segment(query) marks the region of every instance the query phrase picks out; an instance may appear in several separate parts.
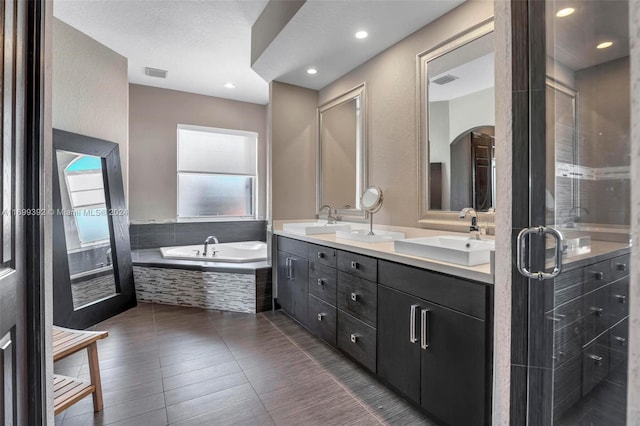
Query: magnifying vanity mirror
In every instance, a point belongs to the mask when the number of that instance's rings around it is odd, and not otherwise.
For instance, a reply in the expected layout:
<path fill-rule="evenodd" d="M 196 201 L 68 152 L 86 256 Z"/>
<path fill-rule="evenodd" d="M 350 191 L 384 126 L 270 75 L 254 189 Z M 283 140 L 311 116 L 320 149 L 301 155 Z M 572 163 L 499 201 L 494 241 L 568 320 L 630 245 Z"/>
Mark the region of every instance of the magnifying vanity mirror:
<path fill-rule="evenodd" d="M 383 201 L 383 195 L 382 191 L 379 187 L 375 186 L 370 186 L 365 190 L 360 198 L 360 205 L 365 211 L 369 213 L 370 223 L 370 229 L 368 235 L 375 235 L 373 231 L 373 217 L 374 213 L 378 212 L 382 207 Z"/>
<path fill-rule="evenodd" d="M 318 108 L 318 126 L 317 207 L 328 205 L 335 209 L 335 213 L 342 217 L 346 216 L 364 219 L 366 215 L 360 205 L 360 195 L 366 184 L 366 150 L 365 87 L 363 83 L 357 87 L 325 104 Z"/>
<path fill-rule="evenodd" d="M 478 211 L 489 211 L 495 207 L 495 136 L 494 47 L 493 20 L 489 20 L 442 45 L 418 56 L 420 101 L 420 175 L 419 186 L 421 219 L 442 218 L 448 212 L 458 212 L 465 207 L 471 207 Z"/>

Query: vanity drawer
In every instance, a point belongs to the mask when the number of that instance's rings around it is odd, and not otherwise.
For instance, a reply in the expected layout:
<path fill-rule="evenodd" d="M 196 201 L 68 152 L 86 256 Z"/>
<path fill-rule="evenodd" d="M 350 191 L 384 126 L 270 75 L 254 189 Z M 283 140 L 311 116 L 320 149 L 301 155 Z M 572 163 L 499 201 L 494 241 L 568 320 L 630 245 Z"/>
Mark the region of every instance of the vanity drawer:
<path fill-rule="evenodd" d="M 610 285 L 609 295 L 610 297 L 610 316 L 611 324 L 614 324 L 626 317 L 629 313 L 629 276 L 626 276 Z"/>
<path fill-rule="evenodd" d="M 328 247 L 325 247 L 312 244 L 308 244 L 308 259 L 317 263 L 335 268 L 336 267 L 337 259 L 336 250 Z"/>
<path fill-rule="evenodd" d="M 586 293 L 599 288 L 611 282 L 612 282 L 611 261 L 609 260 L 586 266 L 583 270 L 583 292 Z"/>
<path fill-rule="evenodd" d="M 584 339 L 583 344 L 588 343 L 602 333 L 605 332 L 610 325 L 611 311 L 609 305 L 609 286 L 599 289 L 586 295 L 582 298 L 583 302 L 583 310 L 584 316 L 583 320 L 584 332 Z"/>
<path fill-rule="evenodd" d="M 566 327 L 581 319 L 584 315 L 583 311 L 584 307 L 584 301 L 580 298 L 576 298 L 569 302 L 557 307 L 551 314 L 556 330 Z"/>
<path fill-rule="evenodd" d="M 614 281 L 615 280 L 622 278 L 629 275 L 630 263 L 630 256 L 629 254 L 617 257 L 611 260 L 611 269 Z"/>
<path fill-rule="evenodd" d="M 338 309 L 337 344 L 338 347 L 372 372 L 376 373 L 376 330 L 363 322 Z"/>
<path fill-rule="evenodd" d="M 377 259 L 366 256 L 344 251 L 338 251 L 337 262 L 338 269 L 356 276 L 375 282 L 377 281 Z"/>
<path fill-rule="evenodd" d="M 319 299 L 312 295 L 309 295 L 308 310 L 308 324 L 313 333 L 334 347 L 336 344 L 336 308 Z"/>
<path fill-rule="evenodd" d="M 582 321 L 580 320 L 554 332 L 554 366 L 557 367 L 563 364 L 569 360 L 580 354 L 583 344 L 583 338 Z"/>
<path fill-rule="evenodd" d="M 377 310 L 377 284 L 341 271 L 338 274 L 338 280 L 337 303 L 338 308 L 348 313 L 371 326 L 376 328 Z"/>
<path fill-rule="evenodd" d="M 588 393 L 609 374 L 609 366 L 610 362 L 609 353 L 609 333 L 605 333 L 592 343 L 586 346 L 583 352 L 583 387 L 582 391 L 584 396 Z"/>
<path fill-rule="evenodd" d="M 609 346 L 610 360 L 610 372 L 608 380 L 623 386 L 626 386 L 627 380 L 628 358 L 628 319 L 625 319 L 610 329 L 610 342 Z"/>
<path fill-rule="evenodd" d="M 315 260 L 310 260 L 309 265 L 309 293 L 319 298 L 332 305 L 336 306 L 337 273 L 336 269 L 315 262 Z"/>
<path fill-rule="evenodd" d="M 306 259 L 308 255 L 307 250 L 308 244 L 304 242 L 284 237 L 278 236 L 278 250 L 284 251 L 288 253 L 293 254 Z"/>

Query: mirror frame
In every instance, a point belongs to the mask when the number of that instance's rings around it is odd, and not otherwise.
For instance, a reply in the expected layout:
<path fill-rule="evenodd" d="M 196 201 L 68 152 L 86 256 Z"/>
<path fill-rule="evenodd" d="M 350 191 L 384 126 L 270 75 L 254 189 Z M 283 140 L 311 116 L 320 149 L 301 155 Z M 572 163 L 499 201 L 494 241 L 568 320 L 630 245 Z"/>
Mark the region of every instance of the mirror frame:
<path fill-rule="evenodd" d="M 61 193 L 56 153 L 60 150 L 100 157 L 102 160 L 106 207 L 108 211 L 126 211 L 121 165 L 118 144 L 53 128 L 53 171 L 52 190 L 54 215 L 52 219 L 53 227 L 53 323 L 59 326 L 82 329 L 95 324 L 137 305 L 133 275 L 129 235 L 128 214 L 108 216 L 116 294 L 74 310 L 70 278 L 64 222 L 64 217 L 56 213 L 62 210 Z"/>
<path fill-rule="evenodd" d="M 440 210 L 430 210 L 429 201 L 429 157 L 428 86 L 425 82 L 428 74 L 428 62 L 433 60 L 467 44 L 494 31 L 494 17 L 491 17 L 435 47 L 418 54 L 416 58 L 417 71 L 416 69 L 417 104 L 418 118 L 417 122 L 418 148 L 418 222 L 423 223 L 428 223 L 448 221 L 458 221 L 459 212 Z M 488 212 L 478 212 L 482 214 Z"/>
<path fill-rule="evenodd" d="M 352 89 L 325 103 L 317 108 L 317 133 L 316 196 L 316 212 L 318 212 L 321 206 L 328 203 L 322 201 L 323 193 L 322 150 L 322 114 L 332 108 L 360 97 L 360 139 L 357 143 L 356 149 L 359 155 L 357 155 L 356 174 L 356 180 L 355 208 L 349 209 L 344 209 L 334 208 L 336 214 L 341 220 L 347 216 L 350 220 L 367 219 L 367 212 L 360 208 L 360 194 L 367 187 L 368 179 L 368 162 L 367 113 L 366 90 L 366 83 L 363 82 Z"/>

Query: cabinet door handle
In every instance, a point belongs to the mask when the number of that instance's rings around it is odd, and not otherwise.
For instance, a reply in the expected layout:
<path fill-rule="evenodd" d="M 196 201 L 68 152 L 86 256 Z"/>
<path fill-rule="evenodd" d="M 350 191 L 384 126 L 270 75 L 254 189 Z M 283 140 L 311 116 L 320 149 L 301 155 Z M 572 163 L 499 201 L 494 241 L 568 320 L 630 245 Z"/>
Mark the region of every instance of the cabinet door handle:
<path fill-rule="evenodd" d="M 421 312 L 421 348 L 425 350 L 429 347 L 428 337 L 429 315 L 430 310 L 426 309 L 422 309 Z"/>
<path fill-rule="evenodd" d="M 357 343 L 357 342 L 359 335 L 358 335 L 354 333 L 350 335 L 350 341 L 353 343 Z"/>
<path fill-rule="evenodd" d="M 291 258 L 287 258 L 285 259 L 286 275 L 287 279 L 291 279 L 291 268 L 290 264 L 291 262 Z"/>
<path fill-rule="evenodd" d="M 324 253 L 322 252 L 317 252 L 317 258 L 320 259 L 324 258 Z"/>
<path fill-rule="evenodd" d="M 355 261 L 351 261 L 351 268 L 354 269 L 358 269 L 358 263 Z"/>
<path fill-rule="evenodd" d="M 595 280 L 603 280 L 604 278 L 604 273 L 599 271 L 590 271 L 590 272 Z"/>
<path fill-rule="evenodd" d="M 601 366 L 602 364 L 602 357 L 594 354 L 589 354 L 588 357 L 592 359 L 595 366 Z"/>
<path fill-rule="evenodd" d="M 590 310 L 594 312 L 595 316 L 599 317 L 603 315 L 604 309 L 599 307 L 591 307 Z"/>
<path fill-rule="evenodd" d="M 415 326 L 416 312 L 416 308 L 418 308 L 418 305 L 411 305 L 410 314 L 410 341 L 411 343 L 415 343 L 417 342 Z"/>
<path fill-rule="evenodd" d="M 618 302 L 622 304 L 626 303 L 627 296 L 618 294 L 614 296 L 618 299 Z"/>
<path fill-rule="evenodd" d="M 289 270 L 288 275 L 289 279 L 294 279 L 293 266 L 294 260 L 295 260 L 294 258 L 290 258 L 289 261 Z"/>
<path fill-rule="evenodd" d="M 323 321 L 323 317 L 327 314 L 323 313 L 320 313 L 317 315 L 318 321 Z"/>
<path fill-rule="evenodd" d="M 317 285 L 319 286 L 323 286 L 324 284 L 324 279 L 320 278 L 318 278 L 317 281 Z"/>
<path fill-rule="evenodd" d="M 617 263 L 616 265 L 616 269 L 619 271 L 626 271 L 627 269 L 627 265 L 624 263 Z"/>
<path fill-rule="evenodd" d="M 352 301 L 357 301 L 358 297 L 358 294 L 356 292 L 352 292 L 350 297 Z"/>
<path fill-rule="evenodd" d="M 615 340 L 622 346 L 625 346 L 626 342 L 626 338 L 619 336 L 615 336 Z"/>

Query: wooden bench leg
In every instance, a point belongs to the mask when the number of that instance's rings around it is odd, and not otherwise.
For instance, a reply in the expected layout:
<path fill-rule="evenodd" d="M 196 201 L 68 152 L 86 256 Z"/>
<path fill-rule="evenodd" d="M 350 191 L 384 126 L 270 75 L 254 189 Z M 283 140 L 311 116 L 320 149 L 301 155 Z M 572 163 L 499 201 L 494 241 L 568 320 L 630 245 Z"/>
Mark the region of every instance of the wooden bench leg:
<path fill-rule="evenodd" d="M 97 343 L 95 342 L 87 346 L 91 384 L 95 386 L 95 390 L 93 394 L 93 399 L 94 411 L 98 412 L 103 410 L 103 400 L 101 384 L 100 371 L 99 363 L 98 358 Z"/>

